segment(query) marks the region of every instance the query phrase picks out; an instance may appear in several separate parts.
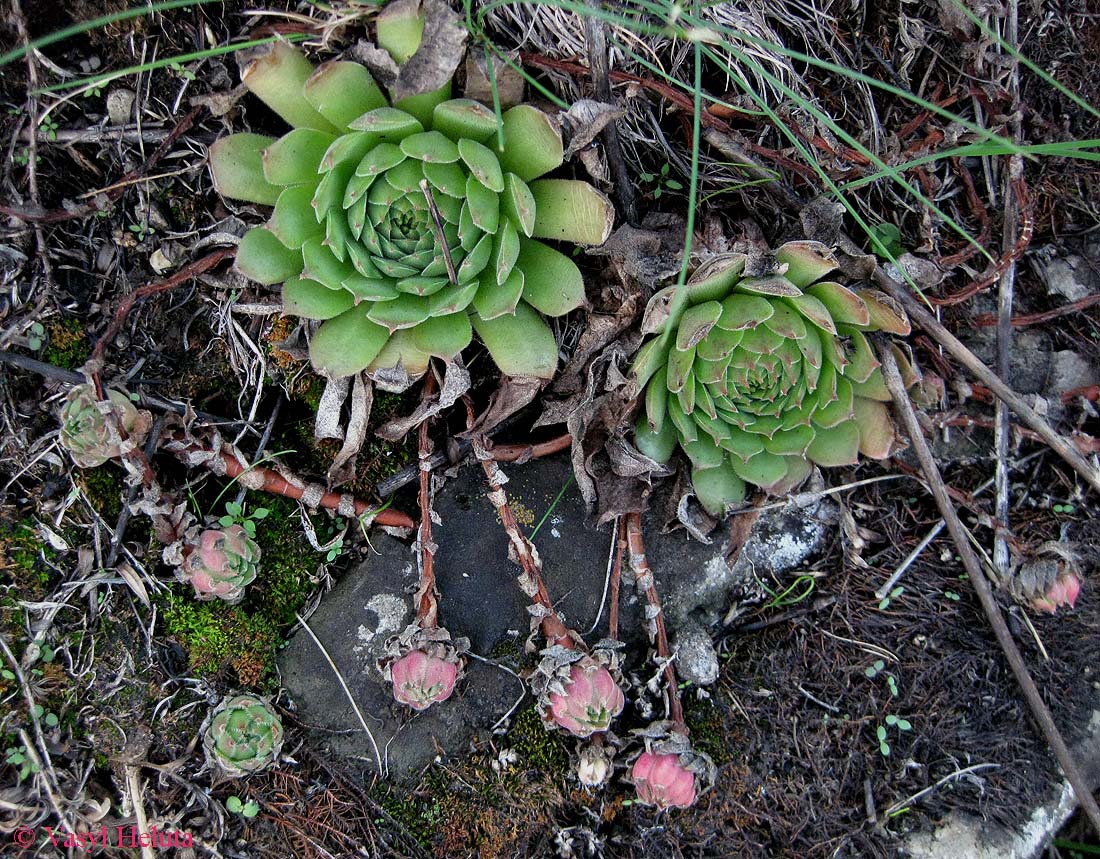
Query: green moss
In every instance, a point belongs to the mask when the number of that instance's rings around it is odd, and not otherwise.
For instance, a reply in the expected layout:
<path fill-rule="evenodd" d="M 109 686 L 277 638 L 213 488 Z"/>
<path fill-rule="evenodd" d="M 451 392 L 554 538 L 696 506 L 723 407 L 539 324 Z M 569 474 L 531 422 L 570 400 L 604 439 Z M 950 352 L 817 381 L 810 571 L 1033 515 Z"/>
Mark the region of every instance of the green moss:
<path fill-rule="evenodd" d="M 569 766 L 569 751 L 560 733 L 547 730 L 536 707 L 530 707 L 518 713 L 504 743 L 516 751 L 519 756 L 519 767 L 526 769 L 536 769 L 549 773 L 564 774 Z"/>
<path fill-rule="evenodd" d="M 87 496 L 90 503 L 108 523 L 114 523 L 118 518 L 122 508 L 124 488 L 122 471 L 111 462 L 95 468 L 79 469 L 76 473 L 76 480 Z"/>
<path fill-rule="evenodd" d="M 65 319 L 55 318 L 46 322 L 47 344 L 43 353 L 43 361 L 67 369 L 75 369 L 83 365 L 91 354 L 92 346 L 87 336 L 84 323 L 76 318 Z"/>
<path fill-rule="evenodd" d="M 298 612 L 314 587 L 310 575 L 321 559 L 302 534 L 296 506 L 287 499 L 265 497 L 253 506 L 266 506 L 270 514 L 258 523 L 256 539 L 262 551 L 257 580 L 247 589 L 245 600 L 234 607 L 219 600 L 199 602 L 189 586 L 180 585 L 168 595 L 164 607 L 166 629 L 187 649 L 192 670 L 201 676 L 210 676 L 231 667 L 244 685 L 262 686 L 271 677 L 276 649 L 281 645 Z"/>
<path fill-rule="evenodd" d="M 694 698 L 685 702 L 685 721 L 690 731 L 690 738 L 695 748 L 709 755 L 718 766 L 736 759 L 736 749 L 731 746 L 732 734 L 726 722 L 726 718 L 718 706 L 712 700 Z"/>
<path fill-rule="evenodd" d="M 0 522 L 0 585 L 7 588 L 9 597 L 14 605 L 14 599 L 39 600 L 45 597 L 50 583 L 55 574 L 45 562 L 57 559 L 57 552 L 38 537 L 35 520 L 29 518 L 10 524 Z"/>
<path fill-rule="evenodd" d="M 442 809 L 439 804 L 433 797 L 414 794 L 397 787 L 380 782 L 371 789 L 370 795 L 393 821 L 399 824 L 423 848 L 430 851 L 442 817 Z M 382 825 L 387 821 L 380 819 L 375 822 Z"/>

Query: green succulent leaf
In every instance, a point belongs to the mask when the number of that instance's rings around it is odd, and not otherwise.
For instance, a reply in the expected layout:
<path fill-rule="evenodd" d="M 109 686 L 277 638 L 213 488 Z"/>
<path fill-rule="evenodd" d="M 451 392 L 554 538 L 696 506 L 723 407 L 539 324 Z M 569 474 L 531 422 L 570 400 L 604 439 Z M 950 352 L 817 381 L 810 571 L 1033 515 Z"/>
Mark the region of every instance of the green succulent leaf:
<path fill-rule="evenodd" d="M 237 251 L 236 260 L 236 267 L 244 275 L 262 284 L 267 285 L 281 283 L 300 274 L 303 266 L 301 254 L 284 246 L 274 234 L 265 227 L 256 227 L 248 231 L 242 239 Z"/>
<path fill-rule="evenodd" d="M 503 315 L 490 320 L 483 319 L 476 315 L 472 319 L 475 330 L 489 351 L 498 367 L 508 376 L 526 376 L 550 379 L 557 367 L 558 348 L 552 332 L 540 315 L 529 305 L 521 301 L 517 307 L 514 315 Z"/>
<path fill-rule="evenodd" d="M 313 66 L 300 51 L 288 43 L 277 41 L 271 43 L 269 50 L 249 63 L 242 75 L 242 81 L 246 87 L 291 126 L 309 128 L 335 134 L 339 129 L 316 110 L 305 97 L 304 88 L 314 71 Z"/>
<path fill-rule="evenodd" d="M 361 307 L 354 307 L 323 323 L 314 335 L 310 343 L 310 355 L 313 365 L 321 372 L 333 378 L 350 376 L 367 368 L 389 339 L 389 330 L 367 319 L 365 309 Z"/>
<path fill-rule="evenodd" d="M 328 62 L 319 67 L 306 82 L 303 87 L 303 95 L 312 107 L 341 132 L 348 131 L 351 122 L 369 111 L 387 105 L 386 98 L 366 68 L 359 63 L 349 62 Z"/>
<path fill-rule="evenodd" d="M 535 217 L 532 233 L 535 237 L 567 241 L 584 245 L 599 245 L 606 241 L 612 229 L 614 220 L 614 209 L 609 199 L 587 182 L 561 179 L 541 179 L 530 183 L 530 190 L 535 202 Z"/>
<path fill-rule="evenodd" d="M 250 133 L 238 133 L 220 139 L 211 146 L 209 152 L 209 161 L 215 188 L 222 197 L 265 205 L 274 205 L 282 189 L 279 185 L 273 184 L 265 176 L 263 151 L 273 142 L 272 138 Z"/>
<path fill-rule="evenodd" d="M 553 120 L 537 108 L 520 104 L 503 113 L 504 150 L 498 154 L 503 171 L 513 173 L 526 183 L 559 167 L 564 162 L 564 149 L 560 132 Z"/>

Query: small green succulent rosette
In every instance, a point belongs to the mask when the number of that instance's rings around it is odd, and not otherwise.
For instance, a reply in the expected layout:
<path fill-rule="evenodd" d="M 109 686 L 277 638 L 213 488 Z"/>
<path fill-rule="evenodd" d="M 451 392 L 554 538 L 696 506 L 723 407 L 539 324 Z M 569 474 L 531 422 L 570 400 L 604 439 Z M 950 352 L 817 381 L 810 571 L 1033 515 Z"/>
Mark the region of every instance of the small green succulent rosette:
<path fill-rule="evenodd" d="M 266 699 L 251 695 L 227 696 L 213 712 L 211 721 L 204 735 L 204 749 L 207 761 L 231 777 L 238 778 L 265 769 L 277 760 L 282 747 L 284 733 L 281 719 Z"/>
<path fill-rule="evenodd" d="M 644 388 L 644 409 L 635 428 L 635 444 L 644 454 L 663 464 L 679 446 L 691 461 L 693 490 L 703 507 L 716 517 L 745 499 L 749 484 L 776 495 L 790 491 L 809 475 L 813 466 L 854 465 L 860 455 L 883 459 L 894 450 L 897 434 L 886 405 L 891 398 L 865 332 L 878 331 L 904 336 L 911 330 L 906 314 L 886 295 L 873 289 L 849 288 L 826 278 L 838 265 L 829 247 L 814 241 L 784 243 L 752 276 L 746 274 L 749 256 L 729 253 L 709 260 L 685 285 L 686 298 L 678 302 L 671 286 L 653 295 L 643 320 L 643 333 L 655 335 L 642 344 L 633 366 L 640 390 Z M 894 351 L 909 387 L 921 380 L 908 356 L 895 343 Z"/>
<path fill-rule="evenodd" d="M 475 330 L 502 372 L 511 376 L 552 377 L 559 350 L 545 316 L 562 316 L 585 302 L 583 277 L 570 257 L 539 239 L 587 245 L 601 244 L 610 232 L 615 212 L 606 197 L 585 181 L 539 178 L 563 164 L 562 138 L 553 118 L 524 103 L 504 112 L 500 131 L 495 113 L 476 101 L 450 98 L 450 87 L 390 104 L 365 67 L 355 62 L 328 62 L 316 69 L 292 46 L 276 42 L 269 52 L 246 66 L 243 84 L 295 128 L 277 140 L 257 134 L 236 133 L 213 144 L 209 162 L 217 191 L 226 198 L 274 206 L 270 221 L 245 233 L 235 264 L 248 277 L 263 284 L 283 284 L 284 312 L 321 323 L 309 343 L 312 364 L 333 379 L 368 370 L 377 376 L 418 377 L 433 356 L 449 361 L 468 345 Z M 410 55 L 409 33 L 379 26 L 379 42 L 400 62 Z"/>

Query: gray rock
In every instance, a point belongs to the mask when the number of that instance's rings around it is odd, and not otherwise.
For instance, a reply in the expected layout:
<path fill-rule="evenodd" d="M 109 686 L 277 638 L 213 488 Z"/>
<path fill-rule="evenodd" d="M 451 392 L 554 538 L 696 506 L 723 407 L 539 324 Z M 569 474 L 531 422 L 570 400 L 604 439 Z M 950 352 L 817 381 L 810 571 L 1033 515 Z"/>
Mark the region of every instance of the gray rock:
<path fill-rule="evenodd" d="M 1095 384 L 1100 380 L 1100 373 L 1095 364 L 1088 361 L 1077 352 L 1072 350 L 1063 350 L 1054 353 L 1052 357 L 1052 364 L 1049 396 L 1053 399 L 1060 400 L 1061 395 L 1070 390 Z"/>
<path fill-rule="evenodd" d="M 520 684 L 503 669 L 472 660 L 453 697 L 444 704 L 417 714 L 396 704 L 389 688 L 382 683 L 375 663 L 390 635 L 401 630 L 411 617 L 407 588 L 413 585 L 415 565 L 409 548 L 393 538 L 378 534 L 371 537 L 375 551 L 365 563 L 344 577 L 307 621 L 335 664 L 357 704 L 382 754 L 390 777 L 406 781 L 434 761 L 441 752 L 458 753 L 466 749 L 473 738 L 487 731 L 509 711 L 521 693 Z M 377 770 L 373 749 L 332 668 L 308 635 L 299 631 L 278 658 L 283 682 L 304 725 L 315 730 L 315 743 L 323 751 L 359 760 L 366 769 Z M 460 618 L 456 617 L 451 631 L 461 634 Z"/>
<path fill-rule="evenodd" d="M 1037 249 L 1029 255 L 1032 267 L 1051 295 L 1059 295 L 1070 301 L 1076 301 L 1100 290 L 1100 276 L 1084 257 L 1074 254 L 1068 254 L 1051 244 Z"/>
<path fill-rule="evenodd" d="M 1021 394 L 1046 394 L 1051 372 L 1052 356 L 1049 336 L 1040 331 L 1030 329 L 1014 330 L 1010 358 L 1008 384 Z M 982 362 L 992 368 L 996 368 L 996 326 L 971 327 L 960 337 Z"/>
<path fill-rule="evenodd" d="M 387 749 L 389 774 L 407 780 L 441 754 L 459 754 L 491 730 L 514 705 L 521 690 L 515 676 L 498 667 L 473 659 L 452 700 L 415 715 L 396 705 L 374 666 L 388 638 L 410 621 L 409 592 L 415 585 L 415 560 L 409 548 L 390 537 L 371 537 L 375 550 L 361 566 L 345 575 L 308 621 L 348 685 L 380 748 Z M 828 502 L 816 502 L 808 508 L 765 512 L 732 569 L 724 560 L 729 551 L 729 529 L 720 525 L 710 546 L 691 539 L 682 530 L 663 534 L 655 511 L 644 519 L 647 555 L 657 580 L 684 680 L 702 685 L 715 682 L 718 659 L 705 628 L 723 618 L 731 600 L 760 596 L 758 577 L 793 569 L 821 547 L 836 516 Z M 437 493 L 435 507 L 441 522 L 433 527 L 442 622 L 454 636 L 466 636 L 475 654 L 518 653 L 529 633 L 528 601 L 514 581 L 519 568 L 508 559 L 508 540 L 488 499 L 481 468 L 466 466 Z M 508 497 L 527 535 L 532 535 L 543 562 L 544 581 L 565 619 L 592 642 L 607 634 L 605 593 L 613 535 L 610 524 L 599 530 L 587 526 L 583 501 L 573 481 L 568 457 L 561 456 L 506 467 Z M 304 723 L 317 729 L 320 746 L 333 753 L 353 757 L 372 769 L 373 749 L 328 663 L 308 635 L 298 633 L 279 658 L 284 683 Z M 624 580 L 619 635 L 631 645 L 630 662 L 636 665 L 648 649 L 637 593 Z"/>
<path fill-rule="evenodd" d="M 689 623 L 677 633 L 673 649 L 679 678 L 683 681 L 701 686 L 710 685 L 717 681 L 720 669 L 717 653 L 710 635 L 702 628 Z"/>

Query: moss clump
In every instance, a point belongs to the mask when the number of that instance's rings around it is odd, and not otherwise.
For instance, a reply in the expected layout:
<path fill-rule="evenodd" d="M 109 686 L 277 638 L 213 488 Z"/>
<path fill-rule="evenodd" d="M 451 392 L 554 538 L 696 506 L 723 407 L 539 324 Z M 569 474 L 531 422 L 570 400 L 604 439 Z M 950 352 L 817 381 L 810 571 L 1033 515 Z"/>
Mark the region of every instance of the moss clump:
<path fill-rule="evenodd" d="M 0 584 L 7 592 L 2 604 L 14 606 L 17 600 L 37 601 L 46 598 L 54 573 L 46 562 L 54 560 L 58 553 L 39 538 L 32 518 L 9 524 L 0 523 Z"/>
<path fill-rule="evenodd" d="M 83 365 L 89 358 L 92 348 L 83 323 L 78 319 L 53 318 L 46 323 L 47 343 L 42 360 L 53 365 L 67 369 L 74 369 Z"/>
<path fill-rule="evenodd" d="M 540 715 L 535 707 L 528 707 L 518 714 L 506 738 L 506 744 L 515 750 L 519 757 L 519 766 L 526 769 L 534 769 L 557 775 L 564 775 L 569 767 L 569 751 L 561 736 L 556 732 L 547 730 L 543 723 Z"/>
<path fill-rule="evenodd" d="M 371 789 L 370 795 L 386 813 L 410 835 L 423 849 L 430 850 L 434 840 L 438 835 L 438 828 L 442 820 L 442 810 L 437 800 L 431 796 L 421 796 L 409 793 L 388 784 L 380 782 Z M 375 822 L 381 826 L 385 821 L 380 819 Z"/>
<path fill-rule="evenodd" d="M 260 686 L 266 681 L 274 666 L 275 651 L 284 642 L 286 632 L 295 621 L 295 615 L 315 586 L 309 574 L 318 566 L 318 557 L 301 532 L 296 506 L 286 498 L 263 498 L 270 515 L 258 523 L 256 539 L 261 549 L 259 576 L 247 590 L 245 599 L 240 605 L 230 606 L 220 601 L 198 602 L 190 588 L 182 585 L 172 591 L 164 607 L 166 628 L 188 651 L 191 668 L 201 676 L 207 676 L 232 667 L 243 685 Z"/>
<path fill-rule="evenodd" d="M 117 520 L 121 512 L 125 487 L 121 470 L 112 464 L 105 464 L 96 468 L 78 470 L 75 475 L 76 482 L 84 492 L 91 504 L 105 521 L 112 523 Z"/>
<path fill-rule="evenodd" d="M 717 705 L 711 699 L 693 698 L 685 702 L 685 720 L 689 729 L 692 743 L 695 748 L 709 755 L 718 766 L 735 760 L 736 754 L 732 744 L 734 735 L 731 731 L 725 716 Z"/>

